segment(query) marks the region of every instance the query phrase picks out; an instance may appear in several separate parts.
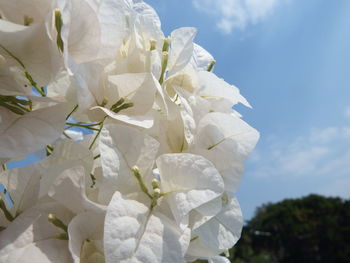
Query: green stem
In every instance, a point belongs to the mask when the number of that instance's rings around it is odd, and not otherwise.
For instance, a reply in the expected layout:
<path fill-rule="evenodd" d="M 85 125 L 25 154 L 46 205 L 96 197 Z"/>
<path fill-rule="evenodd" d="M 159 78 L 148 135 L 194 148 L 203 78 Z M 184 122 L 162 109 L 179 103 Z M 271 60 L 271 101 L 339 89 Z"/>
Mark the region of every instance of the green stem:
<path fill-rule="evenodd" d="M 68 120 L 73 113 L 78 109 L 78 105 L 76 105 L 71 112 L 67 115 L 66 120 Z"/>
<path fill-rule="evenodd" d="M 95 125 L 87 125 L 76 123 L 71 123 L 67 122 L 66 125 L 69 125 L 68 129 L 72 127 L 80 127 L 92 130 L 98 131 L 100 129 L 97 129 L 90 126 L 97 126 Z"/>
<path fill-rule="evenodd" d="M 66 224 L 65 224 L 53 214 L 49 214 L 48 217 L 48 221 L 50 222 L 57 227 L 61 229 L 65 232 L 69 231 L 68 230 L 68 228 Z"/>
<path fill-rule="evenodd" d="M 107 115 L 100 124 L 100 128 L 98 129 L 97 133 L 89 147 L 89 150 L 91 150 L 93 146 L 100 134 L 104 124 L 104 122 L 107 117 Z"/>
<path fill-rule="evenodd" d="M 46 95 L 43 89 L 39 89 L 37 85 L 37 84 L 27 70 L 26 72 L 25 70 L 25 76 L 32 86 L 32 87 L 36 88 L 35 89 L 42 97 L 46 97 Z"/>
<path fill-rule="evenodd" d="M 2 210 L 7 220 L 11 222 L 15 219 L 14 218 L 8 210 L 5 203 L 2 198 L 1 196 L 0 199 L 0 210 Z"/>

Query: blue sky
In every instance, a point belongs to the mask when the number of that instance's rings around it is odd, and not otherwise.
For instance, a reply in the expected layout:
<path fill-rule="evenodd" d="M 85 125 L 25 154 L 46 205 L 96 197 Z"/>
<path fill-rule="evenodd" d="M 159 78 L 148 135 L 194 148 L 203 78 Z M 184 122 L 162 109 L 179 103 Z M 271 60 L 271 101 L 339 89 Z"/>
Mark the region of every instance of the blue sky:
<path fill-rule="evenodd" d="M 238 195 L 245 218 L 248 219 L 254 214 L 255 208 L 263 203 L 279 201 L 285 198 L 298 197 L 313 193 L 350 198 L 350 15 L 350 1 L 344 0 L 331 1 L 327 0 L 197 0 L 180 1 L 176 0 L 148 0 L 161 17 L 163 30 L 168 34 L 177 27 L 192 26 L 198 29 L 197 42 L 213 54 L 217 62 L 215 73 L 230 83 L 236 85 L 253 106 L 253 110 L 238 107 L 245 120 L 260 131 L 261 139 L 255 151 L 247 162 L 246 171 Z"/>

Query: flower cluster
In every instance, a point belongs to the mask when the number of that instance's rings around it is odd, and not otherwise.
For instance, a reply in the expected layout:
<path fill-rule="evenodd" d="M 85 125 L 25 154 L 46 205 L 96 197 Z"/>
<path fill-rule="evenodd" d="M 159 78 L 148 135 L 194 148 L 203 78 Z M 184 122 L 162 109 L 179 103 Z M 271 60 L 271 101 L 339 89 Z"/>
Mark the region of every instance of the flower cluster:
<path fill-rule="evenodd" d="M 235 196 L 242 174 L 244 160 L 254 147 L 259 137 L 258 132 L 243 121 L 239 113 L 231 109 L 236 103 L 250 106 L 236 88 L 216 76 L 212 71 L 215 61 L 207 51 L 193 42 L 197 31 L 193 28 L 178 28 L 167 37 L 162 32 L 159 18 L 153 9 L 141 0 L 0 0 L 0 162 L 3 168 L 0 178 L 4 191 L 0 193 L 0 262 L 41 262 L 80 263 L 105 262 L 157 262 L 178 263 L 205 259 L 211 262 L 229 262 L 221 254 L 233 246 L 239 238 L 243 222 L 240 208 Z M 7 169 L 6 162 L 18 160 L 32 153 L 42 156 L 42 160 L 25 168 Z"/>

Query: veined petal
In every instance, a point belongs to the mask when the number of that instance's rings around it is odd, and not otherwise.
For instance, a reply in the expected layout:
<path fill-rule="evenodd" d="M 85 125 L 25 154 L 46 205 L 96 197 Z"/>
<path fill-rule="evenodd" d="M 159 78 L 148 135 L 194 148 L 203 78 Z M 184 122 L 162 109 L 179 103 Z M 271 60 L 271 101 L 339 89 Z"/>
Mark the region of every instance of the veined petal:
<path fill-rule="evenodd" d="M 243 219 L 240 207 L 238 202 L 235 197 L 223 196 L 228 199 L 223 201 L 223 208 L 221 212 L 200 227 L 193 231 L 193 236 L 198 236 L 203 244 L 208 247 L 212 249 L 223 250 L 228 249 L 235 245 L 241 235 L 241 231 L 243 226 Z"/>
<path fill-rule="evenodd" d="M 97 106 L 92 108 L 91 109 L 91 110 L 98 109 L 102 111 L 106 114 L 113 119 L 117 120 L 124 123 L 143 128 L 148 129 L 152 127 L 154 122 L 154 118 L 151 112 L 147 113 L 143 115 L 131 115 L 119 114 L 112 111 L 103 107 Z"/>
<path fill-rule="evenodd" d="M 133 106 L 129 108 L 122 111 L 123 114 L 130 115 L 141 115 L 150 110 L 155 100 L 156 86 L 158 81 L 155 79 L 151 73 L 135 73 L 133 74 L 124 74 L 109 76 L 108 78 L 110 86 L 114 86 L 112 90 L 116 89 L 119 97 L 125 99 L 125 102 L 129 103 L 133 103 Z M 107 98 L 111 98 L 111 97 L 108 91 L 105 94 Z M 108 103 L 107 105 L 115 103 L 116 101 Z"/>
<path fill-rule="evenodd" d="M 5 171 L 0 174 L 0 184 L 2 184 L 10 195 L 12 204 L 11 208 L 9 209 L 13 217 L 31 207 L 35 205 L 38 200 L 39 192 L 39 183 L 40 177 L 39 170 L 34 167 L 26 167 L 24 168 L 19 168 Z"/>
<path fill-rule="evenodd" d="M 87 210 L 98 212 L 103 212 L 106 208 L 103 206 L 93 202 L 94 201 L 89 200 L 86 194 L 86 187 L 85 189 L 87 175 L 83 166 L 76 166 L 66 170 L 60 175 L 56 179 L 50 189 L 48 193 L 49 196 L 69 209 L 74 213 L 81 213 Z"/>
<path fill-rule="evenodd" d="M 63 58 L 54 42 L 49 37 L 45 24 L 35 24 L 29 27 L 21 26 L 0 19 L 0 54 L 6 58 L 10 66 L 15 66 L 25 70 L 28 72 L 39 87 L 48 85 L 63 68 Z"/>
<path fill-rule="evenodd" d="M 196 68 L 197 70 L 206 71 L 207 71 L 211 63 L 215 62 L 215 61 L 213 57 L 209 52 L 199 45 L 198 44 L 194 44 L 194 47 L 192 60 L 191 62 L 195 69 Z"/>
<path fill-rule="evenodd" d="M 229 84 L 222 79 L 218 78 L 215 74 L 205 71 L 199 71 L 198 73 L 200 88 L 196 91 L 196 95 L 206 98 L 210 99 L 211 98 L 219 98 L 229 100 L 233 104 L 241 103 L 246 106 L 251 107 L 244 97 L 240 94 L 239 89 L 234 86 Z"/>
<path fill-rule="evenodd" d="M 199 122 L 194 144 L 190 151 L 203 156 L 212 162 L 224 178 L 225 186 L 225 190 L 232 192 L 235 192 L 239 184 L 243 170 L 244 160 L 253 149 L 258 141 L 259 133 L 253 128 L 239 118 L 229 114 L 223 113 L 215 112 L 208 114 Z"/>
<path fill-rule="evenodd" d="M 101 186 L 100 197 L 108 203 L 114 192 L 118 190 L 124 194 L 127 194 L 140 191 L 140 188 L 134 175 L 131 170 L 134 165 L 137 165 L 140 171 L 141 176 L 145 177 L 151 173 L 156 155 L 158 151 L 159 144 L 156 140 L 134 128 L 122 125 L 114 124 L 107 124 L 102 130 L 100 137 L 100 141 L 99 145 L 101 156 L 101 161 L 104 179 Z"/>
<path fill-rule="evenodd" d="M 85 168 L 84 170 L 87 176 L 89 176 L 93 166 L 93 155 L 91 151 L 85 146 L 83 142 L 75 142 L 69 139 L 62 140 L 54 146 L 55 148 L 52 154 L 47 158 L 37 164 L 40 170 L 41 177 L 40 188 L 40 197 L 47 195 L 51 187 L 56 179 L 67 169 L 77 166 L 82 166 Z M 87 182 L 86 181 L 86 185 L 90 186 L 92 184 Z"/>
<path fill-rule="evenodd" d="M 90 61 L 96 58 L 99 52 L 101 45 L 101 30 L 99 22 L 98 16 L 91 6 L 84 0 L 71 0 L 71 7 L 69 10 L 70 23 L 69 26 L 69 33 L 67 41 L 69 55 L 73 57 L 75 62 L 79 64 L 85 62 Z"/>
<path fill-rule="evenodd" d="M 28 210 L 21 214 L 4 230 L 0 232 L 0 258 L 1 262 L 32 262 L 33 258 L 28 258 L 29 255 L 34 255 L 37 259 L 46 260 L 48 261 L 38 261 L 41 262 L 50 262 L 50 255 L 52 255 L 52 262 L 71 262 L 71 258 L 69 254 L 67 241 L 57 242 L 56 234 L 63 232 L 58 228 L 48 221 L 48 214 L 52 213 L 58 217 L 63 222 L 67 224 L 72 217 L 72 214 L 62 206 L 56 203 L 43 203 Z M 55 244 L 58 246 L 51 246 Z M 37 248 L 43 248 L 43 250 Z"/>
<path fill-rule="evenodd" d="M 59 138 L 64 129 L 65 121 L 65 114 L 63 104 L 57 104 L 57 105 L 36 110 L 29 112 L 24 115 L 17 115 L 4 108 L 0 107 L 1 125 L 0 132 L 0 158 L 14 158 L 24 156 L 44 148 L 48 144 Z"/>
<path fill-rule="evenodd" d="M 67 240 L 60 240 L 50 239 L 48 240 L 38 241 L 34 243 L 29 244 L 25 246 L 15 250 L 8 255 L 4 256 L 0 256 L 0 261 L 8 263 L 18 263 L 16 262 L 27 263 L 37 262 L 44 263 L 71 263 L 71 256 L 67 248 Z"/>
<path fill-rule="evenodd" d="M 105 221 L 104 244 L 106 263 L 123 262 L 132 262 L 155 263 L 160 262 L 178 263 L 185 262 L 184 255 L 188 245 L 189 239 L 188 231 L 183 232 L 170 220 L 161 214 L 151 211 L 148 207 L 143 204 L 133 200 L 123 198 L 119 192 L 115 192 L 111 202 L 108 207 Z"/>
<path fill-rule="evenodd" d="M 86 0 L 94 10 L 98 18 L 100 27 L 101 40 L 101 47 L 98 54 L 98 58 L 108 58 L 114 56 L 119 48 L 124 38 L 130 30 L 128 23 L 128 16 L 132 10 L 131 3 L 127 0 Z"/>
<path fill-rule="evenodd" d="M 173 75 L 185 68 L 186 65 L 188 64 L 192 57 L 193 51 L 193 40 L 196 34 L 196 28 L 180 28 L 175 30 L 171 34 L 171 49 L 169 55 L 168 64 L 169 76 Z"/>
<path fill-rule="evenodd" d="M 5 19 L 11 22 L 21 25 L 25 25 L 26 22 L 31 24 L 36 23 L 41 23 L 45 20 L 46 16 L 51 9 L 53 1 L 43 0 L 33 0 L 29 1 L 23 0 L 14 0 L 10 1 L 4 0 L 0 0 L 1 12 Z"/>
<path fill-rule="evenodd" d="M 188 224 L 188 213 L 192 210 L 214 199 L 222 194 L 224 189 L 223 180 L 213 164 L 202 156 L 184 153 L 185 154 L 165 154 L 160 156 L 157 160 L 157 166 L 160 173 L 161 189 L 164 193 L 168 193 L 164 198 L 169 204 L 175 218 L 178 223 Z"/>
<path fill-rule="evenodd" d="M 105 213 L 98 213 L 89 211 L 87 212 L 81 213 L 72 219 L 72 220 L 68 226 L 69 242 L 69 249 L 75 263 L 88 262 L 94 255 L 93 251 L 88 251 L 90 252 L 86 259 L 80 256 L 86 254 L 84 250 L 87 247 L 88 243 L 92 243 L 96 241 L 103 240 L 104 222 L 105 217 Z M 101 252 L 103 256 L 103 251 L 95 251 L 95 253 L 101 254 Z"/>

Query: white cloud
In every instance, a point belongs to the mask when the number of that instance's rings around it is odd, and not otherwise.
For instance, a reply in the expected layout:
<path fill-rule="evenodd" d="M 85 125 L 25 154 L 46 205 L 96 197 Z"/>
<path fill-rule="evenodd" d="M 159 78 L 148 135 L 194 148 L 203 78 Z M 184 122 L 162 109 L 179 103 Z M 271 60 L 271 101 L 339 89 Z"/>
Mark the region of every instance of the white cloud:
<path fill-rule="evenodd" d="M 259 22 L 269 15 L 281 0 L 192 0 L 194 7 L 201 12 L 205 13 L 212 16 L 216 18 L 217 22 L 216 23 L 217 27 L 224 33 L 227 34 L 231 33 L 233 29 L 243 29 L 249 24 L 255 24 Z"/>
<path fill-rule="evenodd" d="M 249 170 L 249 174 L 262 177 L 281 176 L 333 176 L 339 179 L 343 177 L 350 177 L 350 127 L 329 127 L 322 129 L 312 129 L 309 134 L 303 137 L 299 137 L 288 141 L 283 141 L 276 138 L 269 139 L 266 147 L 258 147 L 257 151 L 252 159 L 250 159 L 250 163 L 253 168 Z"/>

